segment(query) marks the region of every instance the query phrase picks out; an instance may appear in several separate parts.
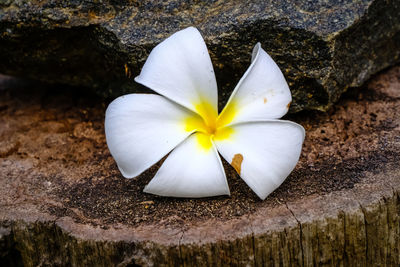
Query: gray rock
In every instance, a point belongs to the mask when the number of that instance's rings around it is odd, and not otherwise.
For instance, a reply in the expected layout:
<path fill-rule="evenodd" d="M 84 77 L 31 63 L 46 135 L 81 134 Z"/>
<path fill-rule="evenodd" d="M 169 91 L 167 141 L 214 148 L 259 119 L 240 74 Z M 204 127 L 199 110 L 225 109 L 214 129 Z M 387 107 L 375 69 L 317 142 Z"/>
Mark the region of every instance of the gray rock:
<path fill-rule="evenodd" d="M 124 1 L 123 5 L 115 1 L 85 1 L 81 0 L 67 1 L 46 0 L 42 1 L 0 0 L 0 72 L 50 82 L 88 87 L 105 96 L 114 96 L 129 92 L 144 91 L 133 79 L 140 70 L 152 48 L 169 35 L 185 27 L 194 25 L 202 32 L 211 54 L 220 88 L 221 105 L 225 100 L 250 63 L 251 49 L 259 40 L 265 49 L 276 61 L 283 71 L 291 87 L 294 99 L 291 111 L 305 109 L 327 110 L 349 87 L 359 86 L 373 74 L 399 61 L 400 49 L 400 2 L 396 0 L 367 0 L 297 1 L 293 0 L 279 1 L 234 1 L 224 0 L 192 1 L 188 0 L 150 1 Z"/>

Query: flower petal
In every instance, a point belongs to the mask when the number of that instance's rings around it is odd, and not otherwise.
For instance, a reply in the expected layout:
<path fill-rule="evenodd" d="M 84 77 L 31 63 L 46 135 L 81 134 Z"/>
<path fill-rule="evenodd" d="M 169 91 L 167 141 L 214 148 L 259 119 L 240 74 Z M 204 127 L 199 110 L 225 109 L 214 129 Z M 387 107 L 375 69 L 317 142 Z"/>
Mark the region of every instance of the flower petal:
<path fill-rule="evenodd" d="M 236 169 L 239 174 L 252 190 L 262 199 L 264 199 L 283 182 L 293 169 L 298 161 L 305 135 L 303 127 L 295 123 L 286 121 L 271 120 L 271 121 L 253 122 L 231 125 L 232 133 L 229 139 L 216 140 L 215 143 L 222 156 Z"/>
<path fill-rule="evenodd" d="M 194 115 L 194 113 L 162 96 L 150 94 L 128 94 L 120 97 L 114 100 L 107 108 L 105 120 L 105 130 L 107 142 L 110 151 L 117 163 L 120 170 L 124 177 L 129 178 L 135 177 L 150 167 L 168 153 L 191 133 L 186 130 L 184 122 L 186 118 Z"/>
<path fill-rule="evenodd" d="M 276 119 L 282 117 L 287 112 L 291 102 L 291 93 L 287 83 L 282 73 L 277 65 L 273 60 L 261 47 L 260 43 L 257 43 L 253 50 L 252 57 L 252 63 L 239 82 L 233 92 L 226 106 L 220 115 L 220 119 L 225 125 L 242 122 L 257 120 Z"/>
<path fill-rule="evenodd" d="M 148 87 L 174 101 L 200 114 L 205 109 L 212 108 L 212 115 L 217 116 L 217 86 L 214 72 L 210 57 L 205 43 L 197 28 L 189 27 L 174 34 L 156 46 L 151 52 L 139 76 L 135 78 L 135 81 Z"/>
<path fill-rule="evenodd" d="M 205 197 L 221 195 L 229 195 L 230 193 L 225 174 L 221 161 L 217 152 L 209 137 L 201 133 L 194 133 L 189 137 L 174 150 L 170 154 L 165 161 L 155 176 L 145 188 L 144 192 L 163 196 L 182 197 Z M 209 145 L 206 144 L 207 137 Z"/>

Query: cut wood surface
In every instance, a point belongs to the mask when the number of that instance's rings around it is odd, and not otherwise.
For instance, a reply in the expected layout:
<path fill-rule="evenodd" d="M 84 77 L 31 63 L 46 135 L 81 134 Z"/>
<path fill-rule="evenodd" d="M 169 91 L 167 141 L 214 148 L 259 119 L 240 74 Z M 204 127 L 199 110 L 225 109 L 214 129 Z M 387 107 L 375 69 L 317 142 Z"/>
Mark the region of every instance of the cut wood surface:
<path fill-rule="evenodd" d="M 281 186 L 264 201 L 259 200 L 237 175 L 234 169 L 225 163 L 232 196 L 198 199 L 179 199 L 159 197 L 143 193 L 143 187 L 151 180 L 161 162 L 136 179 L 126 179 L 122 177 L 106 146 L 103 125 L 105 106 L 102 100 L 73 89 L 21 83 L 2 77 L 0 89 L 0 266 L 17 265 L 34 266 L 47 265 L 150 266 L 175 265 L 198 266 L 240 265 L 269 266 L 366 266 L 399 266 L 400 259 L 400 66 L 396 66 L 376 76 L 365 86 L 345 95 L 339 103 L 327 113 L 305 112 L 287 117 L 305 126 L 307 134 L 301 158 L 295 170 Z"/>

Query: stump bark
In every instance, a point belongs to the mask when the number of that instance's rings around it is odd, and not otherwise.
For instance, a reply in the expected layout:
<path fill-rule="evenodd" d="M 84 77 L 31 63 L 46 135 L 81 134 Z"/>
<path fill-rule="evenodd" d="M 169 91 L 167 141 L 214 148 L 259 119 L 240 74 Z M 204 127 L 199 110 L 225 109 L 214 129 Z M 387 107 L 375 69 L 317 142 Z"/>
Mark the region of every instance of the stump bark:
<path fill-rule="evenodd" d="M 400 65 L 376 76 L 364 87 L 344 96 L 336 107 L 325 113 L 305 112 L 289 117 L 305 127 L 307 136 L 299 164 L 282 186 L 264 201 L 260 201 L 240 179 L 229 165 L 225 164 L 232 196 L 201 199 L 178 199 L 157 197 L 142 192 L 144 186 L 151 179 L 160 163 L 153 167 L 135 180 L 123 179 L 106 147 L 103 124 L 105 106 L 101 100 L 75 90 L 16 83 L 2 78 L 0 99 L 0 265 L 33 266 L 41 265 L 152 266 L 174 265 L 193 266 L 245 265 L 264 266 L 312 266 L 316 265 L 343 266 L 396 266 L 400 264 L 400 117 Z"/>
<path fill-rule="evenodd" d="M 188 1 L 174 0 L 152 1 L 92 1 L 82 0 L 66 1 L 44 0 L 38 1 L 0 0 L 0 73 L 54 83 L 59 83 L 90 88 L 100 95 L 115 96 L 129 92 L 139 92 L 144 89 L 132 80 L 139 72 L 152 49 L 171 34 L 189 26 L 196 26 L 205 38 L 214 66 L 220 90 L 219 97 L 227 101 L 234 86 L 249 66 L 253 47 L 258 41 L 277 63 L 291 87 L 293 99 L 291 111 L 310 110 L 328 110 L 349 87 L 360 86 L 373 75 L 386 68 L 400 62 L 400 2 L 396 0 L 368 0 L 356 1 L 350 0 L 310 1 L 236 1 L 228 0 Z"/>

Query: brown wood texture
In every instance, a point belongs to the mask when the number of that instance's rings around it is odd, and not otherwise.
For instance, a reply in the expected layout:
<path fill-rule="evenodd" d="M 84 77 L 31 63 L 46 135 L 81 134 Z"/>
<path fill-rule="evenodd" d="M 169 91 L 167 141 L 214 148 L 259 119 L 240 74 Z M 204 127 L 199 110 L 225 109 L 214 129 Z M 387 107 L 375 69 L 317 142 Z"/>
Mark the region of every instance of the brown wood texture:
<path fill-rule="evenodd" d="M 160 163 L 136 179 L 128 180 L 121 176 L 105 144 L 103 124 L 105 106 L 101 100 L 74 90 L 20 83 L 2 78 L 0 96 L 0 262 L 4 265 L 44 266 L 48 265 L 99 266 L 327 266 L 399 266 L 400 260 L 400 65 L 383 72 L 372 79 L 363 88 L 353 89 L 328 113 L 305 112 L 287 117 L 305 126 L 307 134 L 303 151 L 298 165 L 282 186 L 264 201 L 260 201 L 240 179 L 232 168 L 225 164 L 232 196 L 201 199 L 176 199 L 153 196 L 142 192 L 144 185 L 151 179 Z"/>

